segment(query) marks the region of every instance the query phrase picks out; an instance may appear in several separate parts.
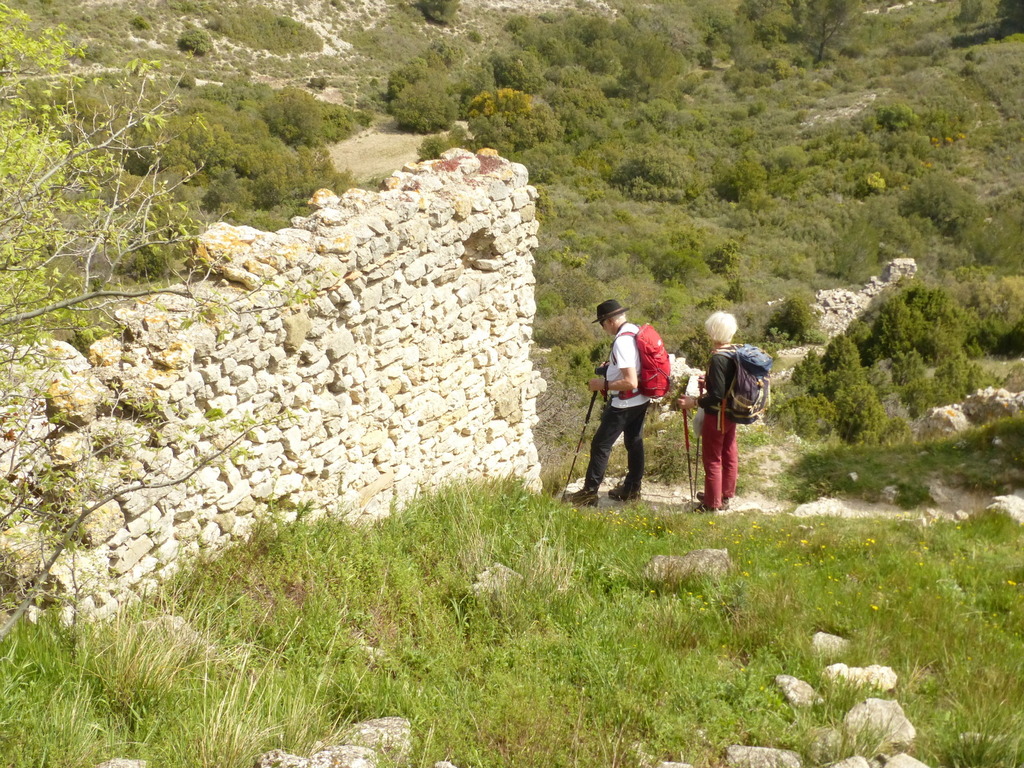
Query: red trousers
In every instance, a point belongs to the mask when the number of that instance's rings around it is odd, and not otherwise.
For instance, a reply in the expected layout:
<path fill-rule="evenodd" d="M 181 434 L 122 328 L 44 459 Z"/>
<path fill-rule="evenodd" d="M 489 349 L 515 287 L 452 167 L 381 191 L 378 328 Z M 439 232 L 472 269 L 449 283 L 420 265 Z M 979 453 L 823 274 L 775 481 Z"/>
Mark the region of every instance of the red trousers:
<path fill-rule="evenodd" d="M 735 496 L 738 467 L 738 455 L 736 439 L 736 424 L 727 418 L 723 419 L 721 430 L 719 413 L 706 412 L 701 433 L 703 444 L 703 466 L 705 474 L 704 495 L 703 504 L 709 508 L 721 508 L 724 499 L 730 499 Z"/>

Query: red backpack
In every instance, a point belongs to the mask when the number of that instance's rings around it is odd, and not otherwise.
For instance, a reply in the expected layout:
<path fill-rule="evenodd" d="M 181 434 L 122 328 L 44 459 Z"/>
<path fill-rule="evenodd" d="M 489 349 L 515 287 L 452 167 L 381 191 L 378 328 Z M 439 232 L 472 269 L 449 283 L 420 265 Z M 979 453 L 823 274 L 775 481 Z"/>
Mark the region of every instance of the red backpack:
<path fill-rule="evenodd" d="M 669 357 L 659 333 L 650 325 L 641 325 L 637 333 L 623 332 L 623 336 L 634 336 L 638 351 L 639 363 L 638 389 L 618 394 L 620 399 L 627 399 L 639 394 L 653 398 L 663 397 L 669 389 L 671 373 Z"/>

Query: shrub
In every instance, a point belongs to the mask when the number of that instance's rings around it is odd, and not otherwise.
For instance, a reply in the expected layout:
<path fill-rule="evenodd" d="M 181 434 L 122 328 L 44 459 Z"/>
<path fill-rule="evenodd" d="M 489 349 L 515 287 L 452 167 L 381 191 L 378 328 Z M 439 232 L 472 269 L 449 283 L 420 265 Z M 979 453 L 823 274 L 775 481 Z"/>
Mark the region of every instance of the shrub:
<path fill-rule="evenodd" d="M 812 309 L 812 301 L 809 297 L 800 295 L 787 298 L 769 319 L 768 324 L 773 335 L 783 336 L 796 343 L 801 343 L 821 340 L 822 336 L 819 326 L 818 318 Z"/>
<path fill-rule="evenodd" d="M 509 88 L 528 93 L 536 93 L 541 90 L 545 83 L 542 64 L 538 56 L 531 51 L 519 51 L 511 54 L 496 54 L 491 57 L 490 63 L 493 74 L 495 85 L 500 88 Z"/>
<path fill-rule="evenodd" d="M 907 130 L 913 127 L 918 121 L 917 115 L 909 105 L 900 103 L 878 107 L 875 112 L 875 123 L 882 129 L 892 132 Z"/>
<path fill-rule="evenodd" d="M 881 444 L 890 442 L 894 420 L 889 419 L 875 389 L 865 381 L 857 381 L 844 384 L 837 389 L 833 400 L 836 412 L 835 423 L 837 432 L 844 442 L 858 444 Z"/>
<path fill-rule="evenodd" d="M 145 31 L 151 29 L 151 24 L 145 16 L 137 15 L 130 20 L 129 25 L 134 29 L 138 31 Z"/>
<path fill-rule="evenodd" d="M 810 396 L 802 395 L 785 400 L 771 412 L 772 421 L 803 438 L 810 439 L 823 439 L 833 433 L 837 415 L 835 407 L 829 399 L 819 395 Z"/>
<path fill-rule="evenodd" d="M 889 299 L 881 307 L 861 348 L 868 363 L 915 351 L 928 363 L 936 364 L 945 356 L 965 347 L 975 322 L 973 314 L 963 310 L 947 291 L 941 288 L 929 288 L 916 282 Z"/>
<path fill-rule="evenodd" d="M 417 4 L 418 8 L 428 20 L 441 24 L 449 24 L 454 21 L 457 12 L 459 7 L 459 0 L 420 0 Z"/>
<path fill-rule="evenodd" d="M 470 131 L 474 135 L 476 147 L 490 147 L 503 151 L 522 151 L 543 142 L 550 141 L 559 135 L 560 127 L 549 105 L 535 103 L 531 95 L 512 89 L 499 89 L 494 92 L 487 91 L 476 96 L 470 103 L 468 109 Z"/>
<path fill-rule="evenodd" d="M 321 143 L 323 130 L 323 118 L 320 102 L 310 94 L 298 88 L 285 88 L 275 94 L 262 108 L 261 113 L 272 134 L 280 138 L 286 143 L 293 146 L 303 145 L 315 146 Z"/>
<path fill-rule="evenodd" d="M 418 159 L 422 161 L 439 157 L 442 153 L 452 148 L 466 146 L 468 142 L 468 136 L 466 132 L 460 125 L 456 125 L 449 132 L 425 138 L 418 148 Z"/>
<path fill-rule="evenodd" d="M 396 118 L 399 128 L 419 133 L 432 133 L 450 128 L 458 114 L 458 106 L 454 98 L 449 94 L 445 77 L 438 75 L 416 81 L 406 86 L 389 105 L 389 111 Z"/>
<path fill-rule="evenodd" d="M 230 14 L 214 15 L 209 24 L 211 29 L 223 35 L 253 48 L 279 54 L 302 52 L 316 52 L 322 49 L 323 41 L 313 30 L 293 19 L 275 14 L 270 10 L 253 4 Z"/>
<path fill-rule="evenodd" d="M 209 33 L 205 30 L 194 28 L 184 31 L 177 41 L 177 46 L 179 50 L 197 56 L 204 56 L 213 51 L 213 42 Z"/>
<path fill-rule="evenodd" d="M 681 202 L 698 194 L 701 184 L 693 161 L 669 147 L 642 147 L 631 152 L 615 169 L 609 181 L 634 199 L 667 202 Z"/>
<path fill-rule="evenodd" d="M 905 216 L 917 216 L 931 221 L 942 235 L 953 237 L 961 235 L 973 224 L 983 218 L 983 210 L 974 194 L 966 188 L 962 181 L 945 172 L 933 172 L 914 182 L 901 200 L 899 206 L 900 212 Z"/>
<path fill-rule="evenodd" d="M 731 202 L 749 202 L 756 199 L 764 190 L 767 184 L 768 173 L 758 157 L 753 153 L 746 153 L 739 160 L 720 169 L 714 182 L 715 190 L 722 199 Z"/>

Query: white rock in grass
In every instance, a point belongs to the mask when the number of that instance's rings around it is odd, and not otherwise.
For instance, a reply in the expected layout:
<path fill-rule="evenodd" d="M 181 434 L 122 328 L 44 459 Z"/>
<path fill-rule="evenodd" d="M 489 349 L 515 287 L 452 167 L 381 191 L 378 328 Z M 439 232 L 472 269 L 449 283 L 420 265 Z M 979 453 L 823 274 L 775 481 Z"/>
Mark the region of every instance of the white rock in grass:
<path fill-rule="evenodd" d="M 653 557 L 645 567 L 643 577 L 652 582 L 672 585 L 692 577 L 702 577 L 717 578 L 725 575 L 732 568 L 732 562 L 726 549 L 702 549 L 692 551 L 683 556 L 658 555 Z"/>
<path fill-rule="evenodd" d="M 309 758 L 296 756 L 279 749 L 276 749 L 259 756 L 255 761 L 254 768 L 306 768 L 309 764 Z"/>
<path fill-rule="evenodd" d="M 831 768 L 871 768 L 871 763 L 866 758 L 856 755 L 847 758 L 834 764 Z"/>
<path fill-rule="evenodd" d="M 692 765 L 680 762 L 676 762 L 662 761 L 655 768 L 693 768 Z"/>
<path fill-rule="evenodd" d="M 834 728 L 818 728 L 812 732 L 808 750 L 808 756 L 815 764 L 829 764 L 838 756 L 843 746 L 843 737 L 840 731 Z"/>
<path fill-rule="evenodd" d="M 885 768 L 929 768 L 928 765 L 920 761 L 905 753 L 900 753 L 889 759 L 885 764 Z"/>
<path fill-rule="evenodd" d="M 832 656 L 840 654 L 846 651 L 849 646 L 849 641 L 842 637 L 823 632 L 816 632 L 812 638 L 812 646 L 814 650 L 820 654 Z"/>
<path fill-rule="evenodd" d="M 447 761 L 437 761 L 433 766 L 433 768 L 457 768 L 455 765 Z"/>
<path fill-rule="evenodd" d="M 330 747 L 318 752 L 309 758 L 306 768 L 377 768 L 378 764 L 377 755 L 375 751 L 369 748 L 347 745 Z"/>
<path fill-rule="evenodd" d="M 476 581 L 471 587 L 476 595 L 493 595 L 504 591 L 513 581 L 522 580 L 522 575 L 510 568 L 500 563 L 496 563 L 479 574 Z"/>
<path fill-rule="evenodd" d="M 126 759 L 120 758 L 116 758 L 107 761 L 95 767 L 98 768 L 146 768 L 147 762 L 143 760 Z"/>
<path fill-rule="evenodd" d="M 407 763 L 411 753 L 412 745 L 410 720 L 398 717 L 386 717 L 361 722 L 353 725 L 342 734 L 342 740 L 349 745 L 371 748 L 379 751 L 397 764 Z"/>
<path fill-rule="evenodd" d="M 726 761 L 730 768 L 801 768 L 801 761 L 799 755 L 794 751 L 760 747 L 734 745 L 727 748 Z"/>
<path fill-rule="evenodd" d="M 1004 514 L 1020 524 L 1024 524 L 1024 498 L 1014 495 L 1005 495 L 1001 496 L 993 497 L 992 502 L 986 509 Z"/>
<path fill-rule="evenodd" d="M 823 702 L 823 699 L 819 696 L 811 685 L 791 675 L 776 675 L 774 681 L 792 707 L 807 707 Z"/>
<path fill-rule="evenodd" d="M 873 698 L 870 698 L 853 707 L 844 717 L 844 725 L 848 735 L 855 737 L 861 735 L 878 738 L 883 744 L 898 748 L 905 748 L 912 744 L 916 736 L 916 730 L 907 718 L 898 702 Z"/>
<path fill-rule="evenodd" d="M 894 670 L 887 666 L 873 665 L 866 667 L 850 667 L 842 663 L 837 663 L 826 667 L 823 673 L 826 678 L 834 681 L 839 679 L 846 680 L 856 685 L 868 685 L 884 691 L 890 691 L 895 689 L 898 681 L 898 677 Z"/>

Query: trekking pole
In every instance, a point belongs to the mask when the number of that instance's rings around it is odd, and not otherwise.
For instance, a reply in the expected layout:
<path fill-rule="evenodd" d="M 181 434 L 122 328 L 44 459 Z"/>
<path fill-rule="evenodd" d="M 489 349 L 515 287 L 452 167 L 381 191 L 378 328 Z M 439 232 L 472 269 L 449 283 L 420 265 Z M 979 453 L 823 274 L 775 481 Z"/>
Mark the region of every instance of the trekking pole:
<path fill-rule="evenodd" d="M 689 428 L 688 410 L 683 408 L 684 429 L 686 453 L 687 464 L 689 480 L 689 486 L 692 502 L 694 499 L 695 487 L 694 483 L 693 468 L 691 462 L 690 433 Z"/>
<path fill-rule="evenodd" d="M 568 475 L 565 487 L 561 496 L 563 502 L 566 496 L 567 490 L 572 477 L 576 461 L 584 440 L 586 430 L 590 420 L 598 392 L 594 390 L 585 419 L 581 434 Z"/>
<path fill-rule="evenodd" d="M 701 433 L 703 429 L 703 420 L 701 423 L 701 431 L 696 434 L 696 442 L 694 462 L 695 474 L 695 489 L 700 483 L 700 453 Z M 704 376 L 698 377 L 698 397 L 702 397 L 704 393 Z M 705 411 L 704 418 L 707 419 L 707 414 Z"/>

